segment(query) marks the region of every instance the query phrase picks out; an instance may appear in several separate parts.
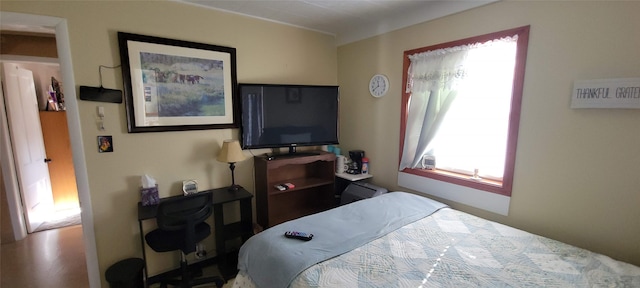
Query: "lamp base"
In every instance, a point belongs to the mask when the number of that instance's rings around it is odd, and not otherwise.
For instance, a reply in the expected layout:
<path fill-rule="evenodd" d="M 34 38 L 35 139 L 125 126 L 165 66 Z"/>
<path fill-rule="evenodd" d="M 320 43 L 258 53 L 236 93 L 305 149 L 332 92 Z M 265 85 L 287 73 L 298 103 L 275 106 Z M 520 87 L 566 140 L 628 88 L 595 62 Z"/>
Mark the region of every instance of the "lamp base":
<path fill-rule="evenodd" d="M 239 191 L 237 190 L 241 187 L 240 186 L 235 184 L 235 178 L 234 174 L 235 166 L 235 162 L 230 162 L 229 165 L 230 171 L 231 169 L 232 179 L 232 184 L 228 189 L 228 191 L 232 192 Z"/>
<path fill-rule="evenodd" d="M 238 185 L 232 184 L 234 185 L 229 186 L 227 190 L 230 192 L 234 192 L 240 190 L 238 189 L 243 188 L 239 185 Z"/>

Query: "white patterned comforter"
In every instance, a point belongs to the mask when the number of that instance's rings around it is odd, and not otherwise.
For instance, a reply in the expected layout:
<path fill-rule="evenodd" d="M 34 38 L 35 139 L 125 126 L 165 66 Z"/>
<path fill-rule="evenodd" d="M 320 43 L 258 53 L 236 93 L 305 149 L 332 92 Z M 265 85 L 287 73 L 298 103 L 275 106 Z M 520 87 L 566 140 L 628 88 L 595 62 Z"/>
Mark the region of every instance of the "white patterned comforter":
<path fill-rule="evenodd" d="M 640 267 L 614 260 L 608 257 L 566 244 L 448 208 L 444 208 L 430 216 L 403 227 L 363 246 L 337 257 L 324 261 L 305 270 L 292 282 L 291 287 L 521 287 L 640 287 Z M 256 287 L 246 274 L 239 273 L 232 287 Z"/>

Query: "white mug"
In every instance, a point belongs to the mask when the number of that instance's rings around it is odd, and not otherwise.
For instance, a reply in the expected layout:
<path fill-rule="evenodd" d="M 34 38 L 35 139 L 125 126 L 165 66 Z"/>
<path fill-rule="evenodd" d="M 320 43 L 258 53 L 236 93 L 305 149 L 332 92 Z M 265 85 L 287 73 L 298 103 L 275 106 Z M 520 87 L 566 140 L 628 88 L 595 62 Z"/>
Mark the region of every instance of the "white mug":
<path fill-rule="evenodd" d="M 336 173 L 344 173 L 346 170 L 346 157 L 342 155 L 337 155 L 336 158 Z"/>

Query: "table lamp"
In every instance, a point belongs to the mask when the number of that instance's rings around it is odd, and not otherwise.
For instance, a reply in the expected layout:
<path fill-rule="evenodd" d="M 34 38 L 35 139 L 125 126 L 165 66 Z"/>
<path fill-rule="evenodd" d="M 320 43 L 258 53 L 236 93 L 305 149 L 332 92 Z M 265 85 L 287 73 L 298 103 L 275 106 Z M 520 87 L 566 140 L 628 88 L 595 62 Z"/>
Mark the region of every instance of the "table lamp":
<path fill-rule="evenodd" d="M 220 152 L 217 157 L 217 160 L 221 162 L 225 162 L 229 163 L 232 176 L 232 184 L 228 190 L 231 191 L 237 191 L 240 186 L 235 184 L 234 171 L 235 167 L 235 163 L 241 161 L 245 160 L 246 158 L 242 152 L 239 142 L 236 140 L 225 140 L 222 147 Z"/>

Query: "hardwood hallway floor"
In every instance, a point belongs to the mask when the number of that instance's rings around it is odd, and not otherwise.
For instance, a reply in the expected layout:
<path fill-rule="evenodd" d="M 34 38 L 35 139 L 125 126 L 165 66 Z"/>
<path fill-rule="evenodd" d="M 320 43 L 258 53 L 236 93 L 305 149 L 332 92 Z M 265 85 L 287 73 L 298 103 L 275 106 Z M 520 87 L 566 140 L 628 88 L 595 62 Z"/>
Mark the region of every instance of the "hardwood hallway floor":
<path fill-rule="evenodd" d="M 1 248 L 1 269 L 0 273 L 1 283 L 0 287 L 7 288 L 13 287 L 34 288 L 84 288 L 89 287 L 83 241 L 82 228 L 79 224 L 58 229 L 50 230 L 29 234 L 25 239 L 11 243 L 3 244 Z"/>

